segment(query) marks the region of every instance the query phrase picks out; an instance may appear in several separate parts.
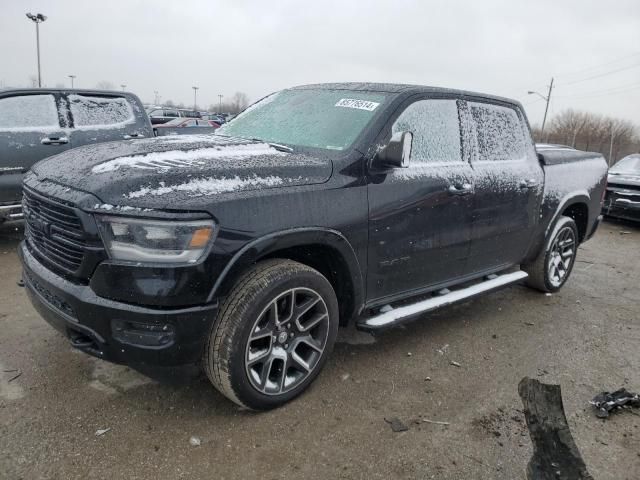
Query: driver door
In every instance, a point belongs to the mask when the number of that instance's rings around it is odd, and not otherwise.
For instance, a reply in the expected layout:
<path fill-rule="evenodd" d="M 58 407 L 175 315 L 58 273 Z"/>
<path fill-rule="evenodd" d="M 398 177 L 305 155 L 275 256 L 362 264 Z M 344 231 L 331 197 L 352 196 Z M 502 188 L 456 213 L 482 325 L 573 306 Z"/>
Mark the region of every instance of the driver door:
<path fill-rule="evenodd" d="M 389 140 L 392 134 L 401 131 L 413 132 L 413 144 L 408 168 L 397 168 L 383 174 L 370 171 L 368 186 L 369 210 L 369 245 L 367 291 L 368 301 L 389 299 L 443 286 L 465 275 L 467 258 L 470 247 L 473 205 L 472 171 L 464 153 L 458 102 L 453 98 L 427 98 L 419 96 L 411 99 L 401 106 L 386 128 L 385 139 Z"/>

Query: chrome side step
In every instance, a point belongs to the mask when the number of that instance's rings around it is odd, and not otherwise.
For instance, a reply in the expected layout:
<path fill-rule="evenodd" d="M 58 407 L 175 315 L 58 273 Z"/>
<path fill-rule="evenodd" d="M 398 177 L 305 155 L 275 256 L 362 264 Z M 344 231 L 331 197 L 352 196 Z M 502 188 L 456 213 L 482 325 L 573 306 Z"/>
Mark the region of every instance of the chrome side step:
<path fill-rule="evenodd" d="M 408 305 L 393 309 L 389 309 L 375 316 L 359 321 L 356 325 L 358 329 L 370 331 L 386 328 L 403 322 L 419 314 L 435 310 L 439 308 L 469 299 L 478 295 L 492 291 L 520 281 L 529 276 L 525 271 L 516 271 L 511 273 L 500 275 L 493 275 L 488 277 L 483 281 L 462 289 L 457 290 L 453 290 L 447 293 L 439 292 L 436 296 Z"/>

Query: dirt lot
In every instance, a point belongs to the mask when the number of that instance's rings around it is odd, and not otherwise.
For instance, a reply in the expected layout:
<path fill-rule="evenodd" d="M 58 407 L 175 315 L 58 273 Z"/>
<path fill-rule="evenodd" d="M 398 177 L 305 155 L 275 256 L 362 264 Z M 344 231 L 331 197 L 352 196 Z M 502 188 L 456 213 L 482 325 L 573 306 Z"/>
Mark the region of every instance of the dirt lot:
<path fill-rule="evenodd" d="M 640 412 L 622 412 L 605 421 L 595 419 L 588 402 L 597 392 L 622 387 L 640 391 L 640 228 L 620 223 L 605 223 L 592 241 L 582 247 L 571 280 L 560 293 L 547 297 L 519 285 L 459 306 L 440 311 L 410 325 L 375 337 L 349 330 L 343 333 L 331 360 L 310 391 L 283 409 L 261 414 L 240 411 L 200 378 L 160 383 L 127 368 L 109 364 L 74 351 L 65 340 L 39 318 L 16 283 L 21 273 L 15 250 L 22 232 L 9 225 L 0 229 L 0 478 L 125 478 L 136 479 L 175 478 L 428 478 L 447 479 L 522 478 L 532 451 L 516 386 L 524 375 L 561 385 L 566 413 L 574 438 L 595 479 L 636 479 L 640 477 Z M 384 418 L 399 417 L 410 430 L 395 434 Z M 450 422 L 448 426 L 418 422 L 421 418 Z M 190 445 L 192 435 L 202 440 L 199 446 Z M 109 428 L 109 432 L 96 437 L 96 430 Z"/>

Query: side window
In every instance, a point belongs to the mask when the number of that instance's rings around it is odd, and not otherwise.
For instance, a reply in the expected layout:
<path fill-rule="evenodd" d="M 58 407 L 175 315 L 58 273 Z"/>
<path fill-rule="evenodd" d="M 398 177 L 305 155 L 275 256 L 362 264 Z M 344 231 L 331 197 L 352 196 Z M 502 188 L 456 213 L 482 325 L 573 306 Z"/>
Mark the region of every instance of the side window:
<path fill-rule="evenodd" d="M 164 116 L 167 117 L 169 117 L 176 118 L 180 116 L 177 110 L 165 110 L 164 112 Z"/>
<path fill-rule="evenodd" d="M 452 162 L 458 162 L 462 161 L 460 125 L 457 103 L 455 99 L 431 100 L 421 100 L 411 104 L 404 110 L 394 123 L 392 127 L 392 133 L 403 131 L 410 131 L 414 134 L 412 148 L 411 161 L 417 163 Z"/>
<path fill-rule="evenodd" d="M 495 105 L 469 102 L 469 109 L 475 125 L 475 130 L 478 148 L 478 160 L 483 161 L 523 160 L 527 158 L 527 148 L 522 124 L 517 112 L 513 108 Z"/>
<path fill-rule="evenodd" d="M 0 99 L 0 131 L 50 131 L 60 129 L 58 113 L 55 100 L 53 95 L 24 95 L 22 96 L 7 97 Z"/>
<path fill-rule="evenodd" d="M 158 109 L 151 111 L 149 114 L 150 117 L 160 117 L 164 116 L 164 114 L 163 110 L 159 109 Z"/>
<path fill-rule="evenodd" d="M 84 129 L 117 128 L 129 123 L 135 123 L 135 117 L 132 107 L 126 99 L 121 97 L 99 97 L 71 94 L 68 97 L 75 128 Z"/>

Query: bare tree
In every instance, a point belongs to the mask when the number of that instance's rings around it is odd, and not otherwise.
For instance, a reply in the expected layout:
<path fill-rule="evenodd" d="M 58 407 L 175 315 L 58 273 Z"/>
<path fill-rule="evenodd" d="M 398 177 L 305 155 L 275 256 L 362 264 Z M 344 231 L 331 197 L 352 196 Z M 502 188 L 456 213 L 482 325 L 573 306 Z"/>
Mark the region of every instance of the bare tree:
<path fill-rule="evenodd" d="M 175 103 L 171 100 L 169 99 L 164 102 L 164 106 L 170 107 L 174 107 L 175 105 Z"/>
<path fill-rule="evenodd" d="M 96 84 L 96 88 L 102 90 L 115 90 L 115 86 L 112 82 L 104 80 L 102 81 L 101 81 Z"/>
<path fill-rule="evenodd" d="M 38 79 L 37 75 L 30 75 L 29 77 L 29 81 L 32 88 L 38 88 Z"/>
<path fill-rule="evenodd" d="M 640 138 L 636 126 L 627 120 L 608 117 L 593 113 L 576 111 L 570 109 L 562 112 L 551 120 L 549 129 L 545 132 L 545 140 L 552 143 L 568 144 L 579 149 L 599 152 L 605 156 L 611 165 L 621 157 L 630 153 L 640 151 Z M 538 129 L 532 128 L 536 139 L 541 140 Z"/>

